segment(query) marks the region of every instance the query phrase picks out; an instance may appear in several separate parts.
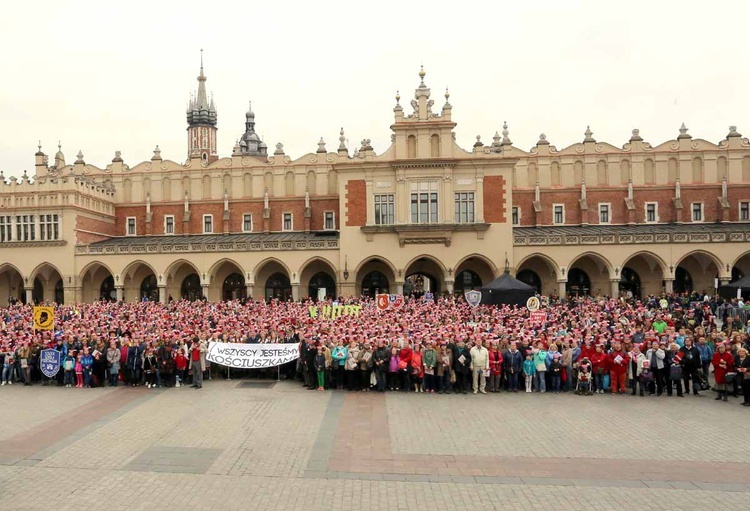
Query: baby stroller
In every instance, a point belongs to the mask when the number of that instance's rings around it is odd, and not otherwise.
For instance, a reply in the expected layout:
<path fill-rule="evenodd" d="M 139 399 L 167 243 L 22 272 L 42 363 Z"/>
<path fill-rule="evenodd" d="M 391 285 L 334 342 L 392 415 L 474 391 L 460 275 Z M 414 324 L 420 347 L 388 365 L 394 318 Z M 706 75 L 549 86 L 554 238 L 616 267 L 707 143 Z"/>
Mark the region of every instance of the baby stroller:
<path fill-rule="evenodd" d="M 575 392 L 576 395 L 592 395 L 592 366 L 591 361 L 587 358 L 582 358 L 578 370 L 578 375 Z"/>

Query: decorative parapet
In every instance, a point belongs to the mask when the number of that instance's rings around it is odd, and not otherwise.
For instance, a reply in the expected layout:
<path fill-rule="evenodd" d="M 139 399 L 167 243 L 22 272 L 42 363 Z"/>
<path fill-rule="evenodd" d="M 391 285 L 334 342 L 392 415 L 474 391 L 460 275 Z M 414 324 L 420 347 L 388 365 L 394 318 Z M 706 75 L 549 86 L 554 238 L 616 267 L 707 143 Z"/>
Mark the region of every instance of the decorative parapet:
<path fill-rule="evenodd" d="M 558 232 L 544 232 L 544 227 L 537 232 L 533 228 L 523 229 L 527 232 L 514 232 L 514 246 L 606 245 L 631 244 L 666 244 L 673 243 L 677 244 L 692 243 L 746 243 L 750 241 L 750 225 L 742 225 L 742 227 L 718 232 L 656 232 L 649 232 L 648 226 L 640 233 L 629 233 L 587 232 L 585 227 L 581 228 L 581 234 L 562 234 Z"/>
<path fill-rule="evenodd" d="M 285 241 L 280 240 L 252 242 L 200 243 L 173 243 L 163 242 L 136 244 L 103 246 L 95 245 L 80 245 L 76 247 L 76 255 L 98 255 L 135 254 L 159 254 L 215 252 L 240 252 L 275 251 L 314 250 L 334 250 L 339 248 L 339 239 L 326 239 L 324 240 Z"/>

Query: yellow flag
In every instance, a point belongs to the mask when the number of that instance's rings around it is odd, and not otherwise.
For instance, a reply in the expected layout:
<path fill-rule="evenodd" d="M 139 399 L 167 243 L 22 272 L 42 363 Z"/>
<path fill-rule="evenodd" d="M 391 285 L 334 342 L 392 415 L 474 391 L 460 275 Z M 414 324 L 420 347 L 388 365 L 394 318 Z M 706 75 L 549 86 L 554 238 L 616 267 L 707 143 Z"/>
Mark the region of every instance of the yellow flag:
<path fill-rule="evenodd" d="M 34 328 L 37 330 L 51 330 L 54 326 L 54 308 L 47 306 L 35 306 L 33 310 L 34 324 Z"/>

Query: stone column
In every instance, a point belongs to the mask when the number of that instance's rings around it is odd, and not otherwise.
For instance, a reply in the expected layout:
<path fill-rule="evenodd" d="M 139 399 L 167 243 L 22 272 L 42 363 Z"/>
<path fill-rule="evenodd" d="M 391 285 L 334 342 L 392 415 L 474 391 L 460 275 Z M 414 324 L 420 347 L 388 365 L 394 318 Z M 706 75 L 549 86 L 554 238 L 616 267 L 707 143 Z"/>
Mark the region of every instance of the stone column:
<path fill-rule="evenodd" d="M 300 284 L 296 283 L 291 285 L 292 289 L 292 297 L 295 302 L 300 300 L 299 299 L 299 290 Z"/>
<path fill-rule="evenodd" d="M 567 296 L 566 287 L 567 283 L 567 279 L 560 279 L 556 282 L 558 282 L 558 296 L 561 298 L 566 298 Z"/>
<path fill-rule="evenodd" d="M 25 289 L 26 303 L 29 304 L 33 304 L 33 289 L 31 288 L 27 288 Z"/>
<path fill-rule="evenodd" d="M 74 287 L 70 286 L 68 287 L 64 287 L 64 303 L 67 304 L 78 303 L 82 301 L 82 287 Z"/>
<path fill-rule="evenodd" d="M 399 282 L 396 282 L 396 293 L 402 295 L 403 293 L 403 281 Z"/>
<path fill-rule="evenodd" d="M 207 299 L 208 299 L 209 293 L 209 284 L 203 283 L 202 285 L 201 283 L 202 291 L 202 295 Z"/>
<path fill-rule="evenodd" d="M 253 298 L 253 283 L 246 283 L 246 295 L 248 300 L 252 300 Z"/>
<path fill-rule="evenodd" d="M 124 286 L 120 285 L 115 287 L 116 295 L 116 300 L 119 301 L 123 301 L 124 297 Z"/>
<path fill-rule="evenodd" d="M 354 282 L 350 282 L 339 282 L 340 289 L 339 294 L 344 297 L 355 296 L 355 292 L 356 290 Z"/>
<path fill-rule="evenodd" d="M 616 298 L 619 294 L 619 279 L 611 279 L 610 281 L 611 285 L 610 296 Z"/>
<path fill-rule="evenodd" d="M 167 300 L 166 285 L 158 285 L 158 301 L 161 303 L 166 303 Z"/>
<path fill-rule="evenodd" d="M 673 286 L 674 280 L 673 278 L 671 279 L 665 279 L 665 289 L 666 293 L 672 293 L 673 291 Z"/>
<path fill-rule="evenodd" d="M 454 292 L 454 281 L 452 280 L 446 280 L 445 282 L 446 286 L 446 290 L 449 296 L 453 296 Z"/>

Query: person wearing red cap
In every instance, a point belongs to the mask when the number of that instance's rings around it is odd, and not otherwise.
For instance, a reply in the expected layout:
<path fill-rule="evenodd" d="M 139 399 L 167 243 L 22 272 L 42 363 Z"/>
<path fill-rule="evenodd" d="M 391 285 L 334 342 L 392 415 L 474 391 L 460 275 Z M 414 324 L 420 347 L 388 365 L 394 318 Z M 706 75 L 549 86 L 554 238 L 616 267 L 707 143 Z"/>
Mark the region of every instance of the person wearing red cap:
<path fill-rule="evenodd" d="M 608 363 L 610 370 L 610 379 L 611 391 L 613 395 L 619 391 L 621 395 L 625 395 L 626 389 L 627 369 L 629 357 L 627 353 L 622 348 L 622 344 L 619 340 L 615 340 L 613 349 L 608 355 Z"/>
<path fill-rule="evenodd" d="M 592 364 L 594 376 L 594 393 L 604 394 L 604 375 L 608 373 L 608 360 L 607 356 L 603 351 L 603 344 L 597 344 L 593 355 L 589 358 Z"/>

